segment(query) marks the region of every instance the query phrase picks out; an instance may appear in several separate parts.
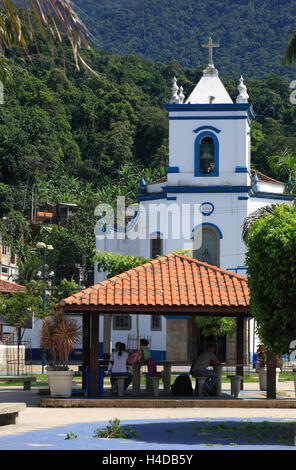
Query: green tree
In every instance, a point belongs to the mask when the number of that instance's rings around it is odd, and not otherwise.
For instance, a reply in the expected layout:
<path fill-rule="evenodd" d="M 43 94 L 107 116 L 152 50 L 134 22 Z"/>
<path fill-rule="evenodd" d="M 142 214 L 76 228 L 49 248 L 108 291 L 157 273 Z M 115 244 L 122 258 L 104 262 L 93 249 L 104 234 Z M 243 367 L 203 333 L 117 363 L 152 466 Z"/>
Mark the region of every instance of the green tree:
<path fill-rule="evenodd" d="M 34 311 L 34 315 L 39 318 L 45 318 L 52 310 L 53 304 L 47 301 L 47 307 L 45 312 L 43 312 L 43 292 L 44 284 L 36 281 L 32 281 L 25 284 L 25 291 L 12 294 L 0 294 L 0 313 L 8 324 L 12 326 L 20 325 L 18 339 L 20 343 L 22 335 L 22 328 L 25 332 L 25 325 L 28 318 Z"/>
<path fill-rule="evenodd" d="M 295 301 L 296 265 L 296 207 L 284 204 L 274 206 L 270 211 L 263 211 L 262 216 L 256 219 L 250 224 L 246 240 L 247 246 L 246 258 L 248 279 L 251 297 L 251 307 L 252 313 L 257 323 L 258 334 L 267 349 L 277 354 L 290 353 L 290 343 L 296 338 L 296 314 Z"/>
<path fill-rule="evenodd" d="M 236 326 L 234 318 L 222 317 L 196 317 L 195 321 L 197 326 L 201 331 L 202 336 L 209 340 L 214 339 L 216 346 L 216 350 L 218 351 L 223 338 L 228 334 L 231 338 L 235 331 Z"/>

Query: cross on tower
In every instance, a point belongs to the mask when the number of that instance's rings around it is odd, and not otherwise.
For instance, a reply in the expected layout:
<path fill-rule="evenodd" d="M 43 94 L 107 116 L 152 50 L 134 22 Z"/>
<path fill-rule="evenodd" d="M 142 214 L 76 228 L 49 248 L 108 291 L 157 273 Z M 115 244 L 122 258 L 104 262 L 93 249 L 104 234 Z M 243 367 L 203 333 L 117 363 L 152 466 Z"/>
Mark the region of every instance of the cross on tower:
<path fill-rule="evenodd" d="M 213 62 L 213 49 L 214 47 L 218 47 L 221 45 L 217 44 L 213 44 L 212 38 L 210 36 L 209 40 L 209 44 L 205 45 L 202 45 L 202 47 L 210 48 L 209 49 L 209 65 L 214 65 Z"/>

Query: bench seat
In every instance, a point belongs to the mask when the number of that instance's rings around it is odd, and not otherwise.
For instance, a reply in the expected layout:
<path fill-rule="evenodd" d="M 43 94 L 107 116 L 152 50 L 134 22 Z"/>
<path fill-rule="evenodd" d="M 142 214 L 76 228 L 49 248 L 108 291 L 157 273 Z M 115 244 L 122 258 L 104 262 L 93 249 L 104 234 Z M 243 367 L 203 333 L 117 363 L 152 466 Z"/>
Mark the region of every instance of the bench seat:
<path fill-rule="evenodd" d="M 0 376 L 0 381 L 3 382 L 23 382 L 24 385 L 23 390 L 31 390 L 31 382 L 36 382 L 36 377 L 32 376 Z"/>

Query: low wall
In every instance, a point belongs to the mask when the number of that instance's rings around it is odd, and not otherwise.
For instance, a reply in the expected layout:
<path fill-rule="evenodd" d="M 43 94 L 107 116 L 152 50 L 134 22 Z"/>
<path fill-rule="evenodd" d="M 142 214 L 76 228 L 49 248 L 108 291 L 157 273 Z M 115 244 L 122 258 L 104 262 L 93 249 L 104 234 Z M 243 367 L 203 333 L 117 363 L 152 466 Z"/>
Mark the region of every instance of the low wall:
<path fill-rule="evenodd" d="M 13 373 L 22 373 L 25 366 L 25 345 L 18 346 L 4 345 L 0 345 L 0 374 L 6 375 L 13 375 Z"/>

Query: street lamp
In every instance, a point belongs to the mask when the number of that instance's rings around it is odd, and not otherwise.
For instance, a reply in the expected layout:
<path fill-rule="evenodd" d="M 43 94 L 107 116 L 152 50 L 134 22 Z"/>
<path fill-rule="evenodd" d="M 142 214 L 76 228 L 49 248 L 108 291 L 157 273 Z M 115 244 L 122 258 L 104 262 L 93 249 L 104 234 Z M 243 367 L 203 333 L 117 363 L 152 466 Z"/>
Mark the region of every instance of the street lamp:
<path fill-rule="evenodd" d="M 43 295 L 43 313 L 45 312 L 46 306 L 46 285 L 45 287 L 46 279 L 46 254 L 47 250 L 53 250 L 53 246 L 52 245 L 48 245 L 42 242 L 38 242 L 36 245 L 37 250 L 38 249 L 43 249 L 43 280 L 44 284 Z M 44 357 L 44 352 L 42 349 L 42 375 L 44 372 L 44 362 L 45 364 Z"/>

